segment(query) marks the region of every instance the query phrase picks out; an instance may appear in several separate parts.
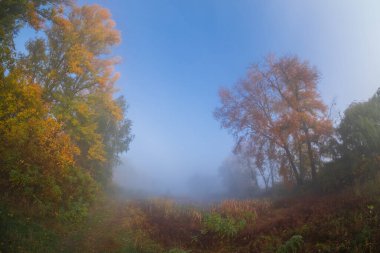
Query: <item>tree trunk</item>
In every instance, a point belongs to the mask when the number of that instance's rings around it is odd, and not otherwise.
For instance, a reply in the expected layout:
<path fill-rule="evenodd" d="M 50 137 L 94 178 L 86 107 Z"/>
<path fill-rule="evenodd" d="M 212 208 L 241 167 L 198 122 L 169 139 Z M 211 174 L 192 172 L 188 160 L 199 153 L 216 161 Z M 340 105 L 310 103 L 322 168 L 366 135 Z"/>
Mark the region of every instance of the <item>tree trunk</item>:
<path fill-rule="evenodd" d="M 287 145 L 284 145 L 283 147 L 285 151 L 287 156 L 292 169 L 294 173 L 296 179 L 297 185 L 302 185 L 303 183 L 303 181 L 301 177 L 300 176 L 294 161 L 292 156 Z"/>
<path fill-rule="evenodd" d="M 312 144 L 311 143 L 309 132 L 305 124 L 306 123 L 303 123 L 304 127 L 304 131 L 306 136 L 306 142 L 308 151 L 308 155 L 310 162 L 311 170 L 312 182 L 315 183 L 317 178 L 317 174 L 316 169 L 315 160 L 313 156 Z"/>

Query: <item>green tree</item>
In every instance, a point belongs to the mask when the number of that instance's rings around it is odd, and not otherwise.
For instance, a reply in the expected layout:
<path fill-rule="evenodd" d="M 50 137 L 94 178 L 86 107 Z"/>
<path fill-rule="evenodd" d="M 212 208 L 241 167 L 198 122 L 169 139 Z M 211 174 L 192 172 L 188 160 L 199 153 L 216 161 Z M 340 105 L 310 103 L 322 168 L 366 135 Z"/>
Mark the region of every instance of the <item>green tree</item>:
<path fill-rule="evenodd" d="M 337 129 L 339 139 L 335 146 L 337 147 L 338 158 L 332 165 L 340 169 L 341 175 L 340 177 L 342 182 L 351 183 L 358 181 L 365 181 L 373 177 L 380 171 L 378 165 L 380 161 L 380 90 L 378 90 L 374 96 L 367 101 L 352 104 L 345 110 L 343 119 L 341 121 Z"/>
<path fill-rule="evenodd" d="M 354 153 L 358 155 L 358 156 L 367 157 L 375 156 L 380 154 L 380 88 L 374 96 L 365 102 L 351 104 L 344 112 L 344 116 L 338 128 L 338 132 L 342 141 L 341 150 L 342 154 Z"/>

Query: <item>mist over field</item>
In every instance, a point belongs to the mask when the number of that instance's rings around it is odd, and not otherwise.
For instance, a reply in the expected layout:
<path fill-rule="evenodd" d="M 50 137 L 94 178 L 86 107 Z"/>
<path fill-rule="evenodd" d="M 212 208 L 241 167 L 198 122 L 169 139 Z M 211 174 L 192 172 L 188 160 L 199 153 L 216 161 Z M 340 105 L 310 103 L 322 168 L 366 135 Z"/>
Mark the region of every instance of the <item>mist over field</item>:
<path fill-rule="evenodd" d="M 181 170 L 177 173 L 166 172 L 161 170 L 138 170 L 125 159 L 114 171 L 114 182 L 124 190 L 129 193 L 134 197 L 172 197 L 182 199 L 186 199 L 190 201 L 217 200 L 223 197 L 223 195 L 226 191 L 225 187 L 223 187 L 221 177 L 218 172 L 209 172 L 206 167 L 204 170 L 193 170 L 189 169 L 187 173 Z"/>
<path fill-rule="evenodd" d="M 369 1 L 364 4 L 353 1 L 340 2 L 322 1 L 309 2 L 295 1 L 264 3 L 244 1 L 238 4 L 216 1 L 176 3 L 171 1 L 139 3 L 126 1 L 120 5 L 110 2 L 111 6 L 118 5 L 113 14 L 119 28 L 126 30 L 130 40 L 117 51 L 127 55 L 118 69 L 123 73 L 118 84 L 130 103 L 129 114 L 133 122 L 134 140 L 129 151 L 123 160 L 125 164 L 118 167 L 114 173 L 115 181 L 123 187 L 130 187 L 151 192 L 154 188 L 158 195 L 170 193 L 174 195 L 193 194 L 190 189 L 198 189 L 189 185 L 188 181 L 197 175 L 203 182 L 209 180 L 206 192 L 214 189 L 220 192 L 225 191 L 219 171 L 224 161 L 232 155 L 233 137 L 223 130 L 213 118 L 213 112 L 218 104 L 217 92 L 221 86 L 230 87 L 240 80 L 250 65 L 262 61 L 268 53 L 290 55 L 297 54 L 317 68 L 320 75 L 318 89 L 336 121 L 351 102 L 365 100 L 376 91 L 379 77 L 376 70 L 380 58 L 372 55 L 380 55 L 379 43 L 380 35 L 373 25 L 380 22 L 377 13 L 379 6 L 375 1 Z M 126 176 L 131 166 L 136 173 Z M 133 182 L 146 182 L 139 185 Z M 157 41 L 150 44 L 146 41 Z"/>

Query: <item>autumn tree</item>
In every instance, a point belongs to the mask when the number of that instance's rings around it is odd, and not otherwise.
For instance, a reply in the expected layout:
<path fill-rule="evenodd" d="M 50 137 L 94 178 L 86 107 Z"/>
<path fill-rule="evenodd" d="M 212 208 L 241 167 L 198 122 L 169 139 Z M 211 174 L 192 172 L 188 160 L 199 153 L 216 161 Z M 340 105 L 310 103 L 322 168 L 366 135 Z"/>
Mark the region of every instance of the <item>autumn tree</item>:
<path fill-rule="evenodd" d="M 275 166 L 286 182 L 296 182 L 299 186 L 306 179 L 316 180 L 318 170 L 321 163 L 321 146 L 329 136 L 332 130 L 332 125 L 327 116 L 327 109 L 321 99 L 317 90 L 318 72 L 306 62 L 302 62 L 296 57 L 286 57 L 280 58 L 268 57 L 264 63 L 253 65 L 249 70 L 246 78 L 230 89 L 220 89 L 221 106 L 215 110 L 215 117 L 221 122 L 221 126 L 228 129 L 236 139 L 236 151 L 250 154 L 255 161 L 257 168 Z"/>
<path fill-rule="evenodd" d="M 31 27 L 37 30 L 42 28 L 46 20 L 51 20 L 55 13 L 57 6 L 61 4 L 67 4 L 69 0 L 2 0 L 0 3 L 0 57 L 1 61 L 0 68 L 0 74 L 3 75 L 6 69 L 9 69 L 14 63 L 16 52 L 14 42 L 14 37 L 25 24 L 27 24 Z"/>
<path fill-rule="evenodd" d="M 52 112 L 58 121 L 62 122 L 65 132 L 70 135 L 73 142 L 79 147 L 80 151 L 76 158 L 77 163 L 82 167 L 87 169 L 99 182 L 106 183 L 109 179 L 119 153 L 127 150 L 131 139 L 130 130 L 130 121 L 125 119 L 126 108 L 124 98 L 114 99 L 115 88 L 114 84 L 119 74 L 114 72 L 114 66 L 119 60 L 109 55 L 111 48 L 120 42 L 120 33 L 114 28 L 115 24 L 108 10 L 97 5 L 79 7 L 75 6 L 68 12 L 57 13 L 53 18 L 51 26 L 46 28 L 46 39 L 41 38 L 30 41 L 27 45 L 28 53 L 19 61 L 19 65 L 32 80 L 43 87 L 43 99 L 52 104 Z"/>
<path fill-rule="evenodd" d="M 36 29 L 40 29 L 46 19 L 50 19 L 54 12 L 54 8 L 60 4 L 66 3 L 70 1 L 64 0 L 2 0 L 0 3 L 0 39 L 4 39 L 5 36 L 10 35 L 13 37 L 26 23 Z"/>
<path fill-rule="evenodd" d="M 0 175 L 1 203 L 7 208 L 30 217 L 36 216 L 40 217 L 47 216 L 57 218 L 67 218 L 71 220 L 85 214 L 87 208 L 94 198 L 98 187 L 89 171 L 82 168 L 76 159 L 82 152 L 68 131 L 63 127 L 63 123 L 55 112 L 55 104 L 45 98 L 45 90 L 30 73 L 25 59 L 20 60 L 17 56 L 13 41 L 14 37 L 26 23 L 37 30 L 46 29 L 49 24 L 53 24 L 59 15 L 63 15 L 64 11 L 59 5 L 68 2 L 63 0 L 23 0 L 19 1 L 5 0 L 0 2 L 0 113 Z M 36 59 L 35 63 L 38 67 L 42 67 Z M 121 115 L 122 108 L 117 107 Z"/>
<path fill-rule="evenodd" d="M 131 122 L 125 117 L 127 106 L 124 97 L 116 98 L 114 84 L 119 75 L 112 70 L 118 60 L 110 56 L 111 48 L 120 41 L 120 34 L 115 28 L 109 12 L 98 5 L 78 7 L 65 0 L 0 0 L 0 204 L 0 251 L 8 252 L 31 251 L 45 252 L 56 251 L 33 247 L 33 243 L 43 241 L 51 243 L 45 232 L 51 230 L 64 234 L 76 222 L 84 218 L 93 201 L 101 194 L 100 188 L 110 181 L 113 167 L 117 164 L 119 153 L 127 151 L 131 138 L 130 130 Z M 27 43 L 27 52 L 23 55 L 17 52 L 14 43 L 14 37 L 25 24 L 44 33 L 43 38 L 37 38 Z M 39 235 L 34 228 L 40 226 L 44 234 Z M 23 241 L 33 242 L 29 245 L 21 246 Z"/>
<path fill-rule="evenodd" d="M 25 213 L 29 217 L 69 217 L 73 219 L 85 214 L 87 208 L 94 198 L 97 190 L 96 184 L 88 172 L 81 170 L 74 161 L 74 156 L 80 151 L 71 141 L 69 136 L 65 134 L 60 123 L 49 114 L 49 105 L 42 100 L 42 89 L 38 84 L 34 84 L 19 71 L 15 70 L 6 77 L 0 80 L 0 159 L 1 163 L 0 170 L 0 202 L 18 213 Z"/>

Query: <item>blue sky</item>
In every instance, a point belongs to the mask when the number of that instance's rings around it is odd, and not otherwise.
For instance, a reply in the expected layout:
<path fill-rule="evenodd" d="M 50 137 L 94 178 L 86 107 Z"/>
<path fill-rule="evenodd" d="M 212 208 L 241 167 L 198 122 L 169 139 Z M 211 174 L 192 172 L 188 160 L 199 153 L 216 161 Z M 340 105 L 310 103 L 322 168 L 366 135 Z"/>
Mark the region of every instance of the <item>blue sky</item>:
<path fill-rule="evenodd" d="M 212 1 L 198 0 L 122 1 L 97 1 L 102 5 L 110 9 L 119 29 L 122 33 L 123 42 L 115 52 L 125 60 L 118 68 L 122 76 L 118 83 L 121 93 L 125 95 L 130 105 L 129 116 L 133 122 L 133 131 L 136 136 L 126 157 L 126 164 L 142 175 L 149 175 L 153 179 L 147 183 L 163 190 L 174 190 L 180 186 L 187 187 L 187 178 L 195 173 L 209 175 L 217 175 L 217 169 L 230 152 L 233 145 L 233 138 L 213 119 L 212 112 L 219 102 L 217 93 L 220 86 L 231 86 L 244 76 L 250 64 L 260 61 L 270 52 L 278 55 L 297 54 L 300 58 L 308 60 L 319 69 L 321 76 L 319 88 L 326 103 L 331 103 L 334 98 L 340 111 L 354 100 L 362 100 L 371 96 L 380 85 L 380 4 L 375 1 L 290 1 L 218 0 Z M 117 171 L 115 176 L 118 182 L 129 181 L 130 175 Z"/>
<path fill-rule="evenodd" d="M 248 67 L 253 63 L 261 61 L 269 52 L 280 56 L 296 54 L 317 67 L 321 75 L 319 89 L 325 102 L 330 104 L 334 98 L 337 103 L 337 109 L 343 111 L 351 101 L 368 99 L 380 85 L 380 2 L 376 0 L 317 0 L 313 1 L 293 0 L 288 1 L 278 0 L 259 1 L 249 0 L 103 0 L 94 1 L 84 0 L 79 3 L 97 3 L 109 9 L 122 35 L 122 43 L 114 52 L 124 59 L 117 69 L 122 74 L 117 84 L 120 93 L 126 97 L 130 106 L 128 116 L 133 122 L 134 139 L 129 151 L 123 158 L 126 163 L 115 171 L 115 180 L 120 183 L 148 184 L 157 190 L 167 191 L 184 190 L 188 185 L 187 179 L 194 174 L 213 176 L 222 162 L 229 154 L 233 145 L 233 139 L 213 118 L 212 113 L 218 102 L 218 89 L 222 86 L 231 86 L 244 76 Z M 141 181 L 136 178 L 146 176 L 149 180 Z"/>

